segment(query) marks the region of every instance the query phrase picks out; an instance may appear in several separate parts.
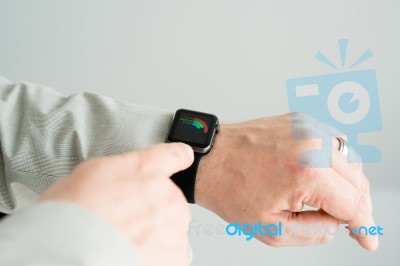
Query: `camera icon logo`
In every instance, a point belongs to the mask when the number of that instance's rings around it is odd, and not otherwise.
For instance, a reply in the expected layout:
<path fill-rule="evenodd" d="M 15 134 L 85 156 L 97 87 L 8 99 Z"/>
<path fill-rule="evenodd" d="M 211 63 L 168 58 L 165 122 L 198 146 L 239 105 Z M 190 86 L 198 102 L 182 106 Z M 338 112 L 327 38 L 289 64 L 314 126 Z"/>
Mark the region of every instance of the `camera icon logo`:
<path fill-rule="evenodd" d="M 352 71 L 306 77 L 296 78 L 287 80 L 287 92 L 290 112 L 301 112 L 330 126 L 331 135 L 327 136 L 321 132 L 315 132 L 304 136 L 292 120 L 292 130 L 294 138 L 300 140 L 306 138 L 317 138 L 321 139 L 321 150 L 317 151 L 308 151 L 301 156 L 320 155 L 321 152 L 330 159 L 332 153 L 332 138 L 336 135 L 346 135 L 350 147 L 353 154 L 349 154 L 348 159 L 351 162 L 376 163 L 380 162 L 381 158 L 381 153 L 376 147 L 358 144 L 358 135 L 361 133 L 374 132 L 382 129 L 382 125 L 377 82 L 375 69 L 368 69 L 364 70 Z M 342 60 L 342 65 L 344 69 L 347 44 L 347 40 L 339 40 L 339 44 Z M 339 69 L 329 60 L 322 53 L 318 52 L 315 58 L 335 69 Z M 368 48 L 350 68 L 364 61 L 373 54 Z M 318 161 L 316 167 L 330 167 L 330 160 L 327 165 Z M 332 133 L 334 127 L 337 131 Z"/>

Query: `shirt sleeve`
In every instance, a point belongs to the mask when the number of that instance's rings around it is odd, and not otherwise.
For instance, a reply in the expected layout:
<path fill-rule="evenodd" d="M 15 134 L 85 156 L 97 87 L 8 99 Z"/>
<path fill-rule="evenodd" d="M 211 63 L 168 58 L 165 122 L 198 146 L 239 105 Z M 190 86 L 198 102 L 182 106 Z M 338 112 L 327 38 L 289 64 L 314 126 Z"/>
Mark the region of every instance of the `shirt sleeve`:
<path fill-rule="evenodd" d="M 14 214 L 3 219 L 0 223 L 0 265 L 29 266 L 39 265 L 44 266 L 107 266 L 111 265 L 126 266 L 135 266 L 139 265 L 133 246 L 118 230 L 99 215 L 75 204 L 63 202 L 49 202 L 34 203 L 33 205 L 18 211 Z"/>
<path fill-rule="evenodd" d="M 46 86 L 23 82 L 19 83 L 13 83 L 0 76 L 0 212 L 10 213 L 31 203 L 58 178 L 69 174 L 78 163 L 89 158 L 143 149 L 153 144 L 165 141 L 173 114 L 168 111 L 131 104 L 91 93 L 79 93 L 68 96 L 64 96 L 53 89 Z"/>

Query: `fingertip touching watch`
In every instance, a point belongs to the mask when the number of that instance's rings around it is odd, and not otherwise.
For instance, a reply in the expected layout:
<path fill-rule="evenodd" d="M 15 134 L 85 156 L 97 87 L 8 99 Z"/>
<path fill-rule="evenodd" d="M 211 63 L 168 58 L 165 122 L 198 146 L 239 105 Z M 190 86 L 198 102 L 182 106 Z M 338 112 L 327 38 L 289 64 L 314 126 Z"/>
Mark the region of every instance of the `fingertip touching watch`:
<path fill-rule="evenodd" d="M 192 165 L 188 168 L 173 175 L 171 178 L 176 185 L 181 189 L 189 203 L 195 203 L 194 193 L 197 170 L 199 164 L 202 157 L 210 152 L 214 143 L 215 137 L 219 130 L 219 123 L 218 119 L 215 115 L 184 109 L 178 109 L 175 114 L 169 132 L 167 142 L 181 142 L 187 144 L 193 148 L 194 152 L 194 160 Z"/>

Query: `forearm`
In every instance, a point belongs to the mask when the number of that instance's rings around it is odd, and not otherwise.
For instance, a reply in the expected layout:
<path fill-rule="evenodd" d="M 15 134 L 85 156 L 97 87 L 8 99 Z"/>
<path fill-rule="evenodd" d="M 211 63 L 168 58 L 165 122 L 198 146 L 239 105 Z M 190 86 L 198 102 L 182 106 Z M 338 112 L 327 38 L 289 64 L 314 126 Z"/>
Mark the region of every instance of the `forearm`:
<path fill-rule="evenodd" d="M 172 113 L 162 110 L 134 105 L 89 93 L 80 93 L 65 97 L 49 87 L 26 83 L 14 84 L 0 78 L 0 144 L 1 148 L 0 159 L 0 211 L 9 213 L 31 202 L 37 197 L 58 178 L 69 174 L 74 167 L 80 162 L 90 158 L 146 148 L 153 144 L 165 141 Z"/>

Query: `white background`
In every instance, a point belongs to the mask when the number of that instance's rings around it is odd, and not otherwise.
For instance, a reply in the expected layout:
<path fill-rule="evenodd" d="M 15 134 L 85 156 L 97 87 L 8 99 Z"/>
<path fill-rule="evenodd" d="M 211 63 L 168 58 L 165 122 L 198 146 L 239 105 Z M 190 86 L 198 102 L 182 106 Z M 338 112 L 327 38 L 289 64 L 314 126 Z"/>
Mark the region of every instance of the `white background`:
<path fill-rule="evenodd" d="M 385 234 L 381 239 L 381 247 L 376 253 L 367 253 L 346 237 L 339 237 L 328 245 L 302 248 L 272 248 L 255 241 L 248 242 L 243 239 L 192 233 L 191 238 L 195 256 L 193 265 L 374 265 L 397 265 L 400 257 L 397 246 L 399 217 L 398 210 L 400 181 L 397 167 L 398 155 L 400 81 L 399 77 L 400 47 L 399 29 L 400 25 L 400 1 L 390 1 L 301 1 L 209 0 L 77 1 L 1 1 L 0 2 L 0 74 L 14 81 L 24 80 L 49 85 L 67 94 L 82 91 L 90 91 L 134 103 L 160 107 L 172 110 L 183 107 L 215 113 L 225 122 L 233 122 L 258 117 L 284 113 L 288 111 L 285 83 L 287 79 L 336 72 L 313 58 L 319 49 L 336 63 L 340 64 L 337 39 L 349 38 L 348 62 L 352 63 L 367 47 L 372 49 L 374 56 L 354 69 L 375 69 L 377 73 L 383 124 L 383 131 L 361 136 L 360 140 L 380 147 L 384 160 L 379 164 L 366 166 L 366 171 L 371 181 L 376 219 L 385 229 Z M 193 210 L 194 224 L 223 222 L 213 214 L 194 205 Z"/>

